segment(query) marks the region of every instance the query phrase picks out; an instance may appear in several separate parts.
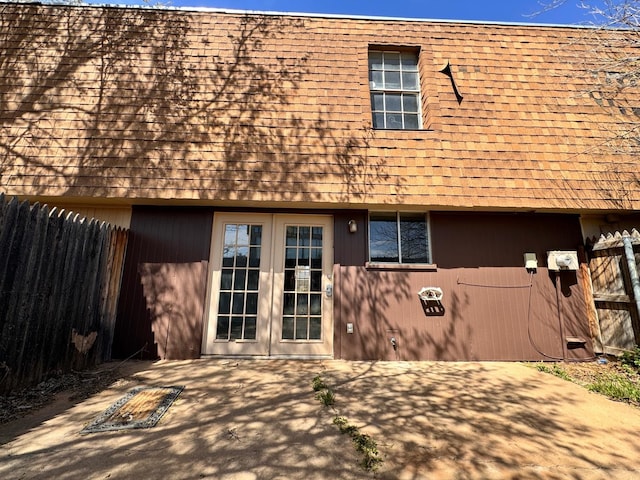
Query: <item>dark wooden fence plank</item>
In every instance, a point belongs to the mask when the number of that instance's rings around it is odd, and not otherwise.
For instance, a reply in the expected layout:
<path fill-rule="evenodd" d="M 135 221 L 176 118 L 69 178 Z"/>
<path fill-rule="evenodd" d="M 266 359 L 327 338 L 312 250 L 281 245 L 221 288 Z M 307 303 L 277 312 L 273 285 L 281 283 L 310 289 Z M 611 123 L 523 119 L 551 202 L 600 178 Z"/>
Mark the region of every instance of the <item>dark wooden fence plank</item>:
<path fill-rule="evenodd" d="M 32 315 L 38 300 L 38 287 L 42 270 L 42 257 L 46 247 L 44 243 L 48 224 L 48 206 L 43 208 L 35 204 L 31 209 L 31 216 L 33 236 L 27 262 L 24 281 L 22 286 L 20 307 L 17 314 L 18 320 L 23 326 L 23 333 L 16 343 L 16 369 L 17 377 L 30 381 L 37 353 L 34 349 L 33 341 L 37 330 L 37 323 L 41 320 Z"/>
<path fill-rule="evenodd" d="M 69 214 L 63 210 L 60 213 L 61 224 L 60 239 L 56 247 L 57 262 L 56 275 L 56 293 L 50 304 L 50 316 L 53 329 L 49 344 L 50 354 L 47 358 L 46 366 L 45 370 L 48 372 L 56 370 L 64 354 L 64 343 L 62 339 L 67 305 L 69 298 L 69 292 L 65 287 L 68 282 L 67 278 L 69 269 L 67 265 L 73 252 L 73 248 L 77 239 L 74 235 L 74 225 Z"/>
<path fill-rule="evenodd" d="M 15 233 L 9 246 L 9 257 L 7 265 L 4 289 L 7 299 L 6 306 L 2 305 L 6 316 L 0 338 L 0 358 L 8 364 L 15 354 L 15 346 L 17 339 L 21 337 L 22 329 L 17 313 L 21 299 L 19 293 L 21 289 L 26 267 L 26 258 L 29 252 L 31 242 L 30 229 L 30 213 L 28 204 L 26 202 L 19 205 L 14 227 Z"/>
<path fill-rule="evenodd" d="M 42 377 L 45 370 L 45 360 L 43 352 L 49 353 L 49 337 L 51 333 L 53 325 L 51 317 L 51 303 L 56 298 L 55 293 L 56 283 L 54 279 L 56 271 L 57 248 L 61 227 L 60 223 L 62 219 L 57 218 L 59 211 L 54 207 L 48 214 L 47 221 L 48 225 L 42 261 L 46 267 L 41 279 L 41 283 L 38 289 L 39 290 L 37 303 L 38 307 L 34 314 L 40 321 L 37 323 L 38 327 L 34 335 L 34 351 L 41 354 L 39 354 L 33 367 L 33 381 Z"/>

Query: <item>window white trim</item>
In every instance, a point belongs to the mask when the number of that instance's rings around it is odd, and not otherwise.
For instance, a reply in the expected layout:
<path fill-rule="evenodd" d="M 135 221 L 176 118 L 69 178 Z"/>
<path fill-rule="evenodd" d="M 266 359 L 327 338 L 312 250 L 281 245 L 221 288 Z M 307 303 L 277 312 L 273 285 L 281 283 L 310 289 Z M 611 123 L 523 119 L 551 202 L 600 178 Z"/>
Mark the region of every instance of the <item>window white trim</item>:
<path fill-rule="evenodd" d="M 368 71 L 372 120 L 373 129 L 417 130 L 422 129 L 422 112 L 420 88 L 419 63 L 419 52 L 395 50 L 380 48 L 370 48 L 368 52 Z"/>

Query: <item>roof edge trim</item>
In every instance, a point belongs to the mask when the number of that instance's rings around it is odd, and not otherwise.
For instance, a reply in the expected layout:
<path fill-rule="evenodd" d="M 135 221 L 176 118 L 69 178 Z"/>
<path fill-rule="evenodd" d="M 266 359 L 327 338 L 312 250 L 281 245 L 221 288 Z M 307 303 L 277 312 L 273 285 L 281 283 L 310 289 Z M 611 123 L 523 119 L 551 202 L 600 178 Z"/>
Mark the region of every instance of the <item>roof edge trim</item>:
<path fill-rule="evenodd" d="M 20 1 L 8 2 L 0 1 L 0 5 L 27 5 L 32 4 L 55 7 L 78 8 L 113 8 L 147 10 L 205 13 L 213 13 L 278 16 L 289 16 L 311 18 L 339 19 L 365 21 L 391 21 L 425 23 L 447 23 L 471 25 L 483 25 L 529 27 L 592 29 L 602 28 L 601 26 L 585 24 L 569 24 L 537 23 L 479 20 L 443 19 L 400 17 L 348 14 L 313 13 L 307 12 L 287 12 L 201 7 L 191 7 L 187 6 L 177 7 L 99 3 L 77 5 L 65 3 L 61 1 L 40 2 Z"/>

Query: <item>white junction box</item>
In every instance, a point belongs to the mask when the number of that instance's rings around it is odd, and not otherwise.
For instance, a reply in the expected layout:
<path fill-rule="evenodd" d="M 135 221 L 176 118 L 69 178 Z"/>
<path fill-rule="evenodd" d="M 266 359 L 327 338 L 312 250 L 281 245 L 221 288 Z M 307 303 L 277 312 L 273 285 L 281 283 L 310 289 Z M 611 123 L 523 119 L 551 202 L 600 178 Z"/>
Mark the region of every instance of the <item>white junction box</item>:
<path fill-rule="evenodd" d="M 524 253 L 524 256 L 525 268 L 529 270 L 533 270 L 538 268 L 538 263 L 537 258 L 535 253 Z"/>
<path fill-rule="evenodd" d="M 573 271 L 577 270 L 579 266 L 577 252 L 575 251 L 549 251 L 547 254 L 547 265 L 549 270 L 556 271 L 561 271 L 565 270 L 569 271 Z"/>

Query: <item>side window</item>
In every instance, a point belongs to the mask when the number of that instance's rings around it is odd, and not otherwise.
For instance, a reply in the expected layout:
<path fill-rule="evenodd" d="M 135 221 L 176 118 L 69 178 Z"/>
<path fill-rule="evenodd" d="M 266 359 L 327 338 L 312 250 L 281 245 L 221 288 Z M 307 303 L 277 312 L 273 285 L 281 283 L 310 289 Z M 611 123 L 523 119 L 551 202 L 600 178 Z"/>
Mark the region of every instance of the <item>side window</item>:
<path fill-rule="evenodd" d="M 374 129 L 421 129 L 420 93 L 418 69 L 418 55 L 414 52 L 407 52 L 380 50 L 369 50 L 369 81 L 371 96 L 372 120 Z"/>
<path fill-rule="evenodd" d="M 387 212 L 383 213 L 371 213 L 369 219 L 369 257 L 371 262 L 394 263 L 430 263 L 427 214 L 421 213 L 410 213 Z"/>

